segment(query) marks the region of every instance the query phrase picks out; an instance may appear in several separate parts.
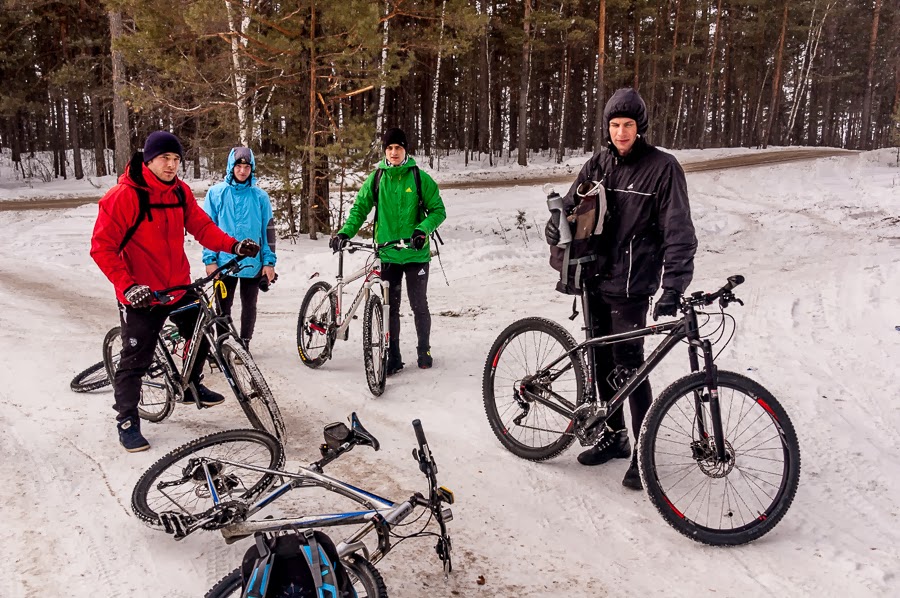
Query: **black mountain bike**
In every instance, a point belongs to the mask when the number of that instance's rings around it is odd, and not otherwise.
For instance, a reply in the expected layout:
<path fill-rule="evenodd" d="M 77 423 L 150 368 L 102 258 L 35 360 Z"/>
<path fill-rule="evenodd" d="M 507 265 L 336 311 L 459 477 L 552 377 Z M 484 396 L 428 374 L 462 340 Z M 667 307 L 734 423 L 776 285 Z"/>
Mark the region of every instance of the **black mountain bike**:
<path fill-rule="evenodd" d="M 153 362 L 142 380 L 139 413 L 142 418 L 154 422 L 162 421 L 172 412 L 175 402 L 195 403 L 199 410 L 202 406 L 196 400 L 196 394 L 188 377 L 196 361 L 196 350 L 204 336 L 210 345 L 209 359 L 223 373 L 239 404 L 253 427 L 268 432 L 283 441 L 285 431 L 282 419 L 274 398 L 254 359 L 239 340 L 230 316 L 222 314 L 219 291 L 207 287 L 210 283 L 221 284 L 216 277 L 240 270 L 239 258 L 234 258 L 211 274 L 192 283 L 153 292 L 161 303 L 171 302 L 170 292 L 185 291 L 196 293 L 199 301 L 175 310 L 199 309 L 200 313 L 191 339 L 182 338 L 174 326 L 166 326 L 160 334 Z M 121 347 L 121 330 L 117 327 L 110 330 L 104 342 L 104 359 L 110 380 L 114 379 Z"/>
<path fill-rule="evenodd" d="M 731 291 L 745 280 L 740 275 L 729 277 L 727 284 L 714 293 L 695 292 L 681 301 L 679 319 L 620 334 L 591 338 L 578 345 L 563 327 L 545 318 L 527 318 L 510 325 L 494 342 L 484 367 L 483 386 L 485 411 L 493 431 L 504 447 L 519 457 L 539 462 L 559 455 L 578 439 L 583 446 L 596 444 L 611 414 L 621 408 L 629 395 L 679 342 L 687 341 L 691 373 L 668 386 L 653 403 L 643 423 L 638 450 L 640 476 L 654 506 L 677 531 L 697 541 L 713 545 L 738 545 L 753 541 L 771 530 L 784 516 L 796 495 L 800 473 L 800 450 L 795 430 L 785 410 L 770 392 L 746 376 L 718 369 L 709 335 L 701 335 L 698 316 L 722 316 L 720 339 L 724 335 L 728 304 L 741 301 Z M 608 403 L 598 399 L 593 373 L 593 352 L 588 348 L 665 333 L 666 337 L 635 371 L 614 371 L 608 380 L 618 391 Z M 708 314 L 700 310 L 718 301 L 720 314 Z M 582 297 L 585 322 L 590 322 L 586 297 Z"/>

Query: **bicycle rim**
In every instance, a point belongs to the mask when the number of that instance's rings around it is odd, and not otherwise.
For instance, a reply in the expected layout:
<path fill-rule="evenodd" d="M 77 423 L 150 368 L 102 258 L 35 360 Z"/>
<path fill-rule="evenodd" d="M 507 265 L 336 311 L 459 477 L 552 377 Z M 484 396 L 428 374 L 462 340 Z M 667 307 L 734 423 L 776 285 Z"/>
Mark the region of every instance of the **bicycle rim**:
<path fill-rule="evenodd" d="M 275 478 L 274 474 L 260 472 L 222 463 L 223 460 L 269 469 L 277 469 L 283 466 L 284 456 L 280 442 L 269 434 L 255 430 L 228 430 L 197 439 L 166 454 L 143 474 L 135 486 L 132 496 L 132 506 L 135 513 L 141 520 L 153 527 L 160 527 L 159 514 L 166 512 L 175 512 L 185 515 L 198 515 L 214 505 L 204 469 L 196 466 L 201 458 L 207 461 L 214 487 L 221 501 L 250 501 L 270 487 Z"/>
<path fill-rule="evenodd" d="M 328 359 L 334 340 L 333 331 L 335 323 L 335 314 L 337 306 L 335 296 L 330 293 L 331 286 L 323 280 L 311 286 L 304 298 L 298 317 L 297 330 L 297 344 L 298 352 L 302 362 L 307 366 L 315 368 L 320 366 Z"/>
<path fill-rule="evenodd" d="M 542 379 L 534 380 L 534 376 L 575 347 L 575 343 L 567 331 L 554 322 L 540 318 L 528 318 L 512 324 L 497 338 L 487 358 L 483 378 L 483 394 L 486 414 L 496 436 L 505 447 L 518 456 L 533 460 L 545 460 L 557 455 L 570 446 L 574 439 L 571 431 L 573 423 L 571 419 L 528 397 L 522 391 L 523 380 L 533 379 L 531 388 L 549 400 L 557 401 L 550 392 L 561 397 L 574 407 L 583 402 L 583 368 L 578 355 L 571 355 L 558 363 Z"/>
<path fill-rule="evenodd" d="M 169 416 L 174 408 L 175 400 L 175 389 L 164 363 L 166 359 L 162 349 L 157 345 L 153 361 L 149 367 L 147 373 L 142 377 L 141 390 L 141 395 L 138 405 L 138 413 L 141 418 L 150 422 L 157 423 Z M 121 327 L 115 327 L 108 332 L 104 341 L 104 363 L 110 380 L 114 382 L 122 348 Z"/>
<path fill-rule="evenodd" d="M 281 415 L 274 398 L 264 378 L 249 353 L 234 338 L 228 338 L 222 343 L 221 350 L 222 356 L 240 393 L 238 399 L 241 406 L 254 428 L 268 432 L 280 440 L 284 442 L 285 431 Z"/>
<path fill-rule="evenodd" d="M 88 392 L 102 388 L 110 384 L 110 380 L 107 373 L 104 362 L 102 361 L 87 368 L 75 376 L 70 383 L 70 389 L 75 392 L 81 393 Z"/>
<path fill-rule="evenodd" d="M 372 295 L 367 302 L 364 318 L 363 348 L 364 362 L 368 386 L 373 395 L 379 396 L 384 392 L 386 373 L 386 362 L 385 358 L 387 349 L 386 336 L 384 330 L 384 316 L 382 302 L 378 296 Z"/>
<path fill-rule="evenodd" d="M 350 554 L 343 558 L 342 561 L 358 598 L 387 598 L 388 595 L 385 583 L 380 573 L 371 562 L 356 554 Z"/>
<path fill-rule="evenodd" d="M 726 462 L 718 462 L 714 454 L 714 440 L 704 374 L 695 374 L 678 381 L 665 391 L 646 418 L 641 437 L 641 471 L 651 499 L 669 523 L 683 534 L 705 543 L 720 545 L 742 544 L 754 540 L 769 531 L 783 516 L 792 502 L 799 483 L 800 455 L 795 431 L 786 413 L 774 397 L 757 383 L 737 374 L 721 371 L 718 375 L 718 391 L 726 454 Z M 701 434 L 698 421 L 702 421 L 706 434 Z"/>

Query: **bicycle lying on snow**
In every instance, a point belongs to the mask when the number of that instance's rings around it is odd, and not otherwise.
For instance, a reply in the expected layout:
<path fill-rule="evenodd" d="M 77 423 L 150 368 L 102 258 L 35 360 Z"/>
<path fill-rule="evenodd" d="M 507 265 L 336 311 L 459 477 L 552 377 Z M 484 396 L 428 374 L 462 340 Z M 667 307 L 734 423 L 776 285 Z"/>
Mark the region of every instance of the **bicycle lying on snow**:
<path fill-rule="evenodd" d="M 718 301 L 724 334 L 725 310 L 732 302 L 742 303 L 731 291 L 745 279 L 737 275 L 715 293 L 696 292 L 682 299 L 680 319 L 620 334 L 591 338 L 578 345 L 563 327 L 545 318 L 527 318 L 511 324 L 494 342 L 486 362 L 483 377 L 484 408 L 492 429 L 503 446 L 521 458 L 538 461 L 558 456 L 577 438 L 584 447 L 595 444 L 612 414 L 679 342 L 687 340 L 691 373 L 668 386 L 651 405 L 640 432 L 638 460 L 642 481 L 654 506 L 674 529 L 697 541 L 713 545 L 739 545 L 755 540 L 771 530 L 787 512 L 799 487 L 800 453 L 796 432 L 785 410 L 768 390 L 745 376 L 716 368 L 711 340 L 700 335 L 698 315 L 713 316 L 700 310 Z M 612 372 L 610 382 L 617 391 L 608 403 L 599 400 L 593 377 L 593 355 L 590 348 L 657 334 L 667 335 L 641 366 L 632 372 Z M 591 322 L 585 296 L 581 297 L 585 322 Z"/>
<path fill-rule="evenodd" d="M 379 244 L 347 241 L 345 245 L 348 252 L 368 251 L 372 254 L 367 261 L 366 265 L 344 279 L 343 270 L 343 249 L 339 252 L 337 277 L 334 287 L 326 281 L 318 281 L 309 288 L 302 302 L 297 322 L 297 343 L 299 355 L 303 364 L 316 369 L 331 358 L 336 339 L 348 340 L 350 322 L 359 306 L 365 304 L 363 322 L 363 354 L 368 386 L 373 395 L 379 396 L 384 392 L 389 334 L 386 324 L 389 320 L 389 284 L 381 278 L 381 265 L 379 253 L 382 249 L 393 246 L 404 248 L 409 247 L 410 239 L 403 239 Z M 361 277 L 364 281 L 348 310 L 344 311 L 343 296 L 345 286 Z"/>
<path fill-rule="evenodd" d="M 132 492 L 132 507 L 138 518 L 153 528 L 163 529 L 179 540 L 199 529 L 220 531 L 228 544 L 255 534 L 268 534 L 316 528 L 352 525 L 363 525 L 356 532 L 337 544 L 338 555 L 347 568 L 360 596 L 383 598 L 387 595 L 383 580 L 374 565 L 405 539 L 426 536 L 438 537 L 435 549 L 447 575 L 452 570 L 451 543 L 446 524 L 452 520 L 452 511 L 443 504 L 454 504 L 453 492 L 437 484 L 437 468 L 419 419 L 412 422 L 418 446 L 412 453 L 429 484 L 428 496 L 417 492 L 404 501 L 397 503 L 324 474 L 325 466 L 358 445 L 379 449 L 379 441 L 365 429 L 353 412 L 350 427 L 341 422 L 330 424 L 324 428 L 325 443 L 319 448 L 323 458 L 294 473 L 281 470 L 284 460 L 282 444 L 270 434 L 256 430 L 234 430 L 216 433 L 193 441 L 168 453 L 143 474 Z M 338 494 L 364 506 L 367 510 L 279 519 L 250 519 L 292 490 L 314 487 Z M 207 594 L 207 598 L 219 598 L 241 595 L 241 570 L 236 569 L 225 577 Z M 427 512 L 429 516 L 420 531 L 404 535 L 395 531 L 404 525 L 412 525 Z M 371 551 L 363 541 L 373 531 L 377 539 L 377 547 Z M 402 523 L 419 507 L 425 509 L 411 523 Z M 425 531 L 432 519 L 438 524 L 438 532 Z"/>

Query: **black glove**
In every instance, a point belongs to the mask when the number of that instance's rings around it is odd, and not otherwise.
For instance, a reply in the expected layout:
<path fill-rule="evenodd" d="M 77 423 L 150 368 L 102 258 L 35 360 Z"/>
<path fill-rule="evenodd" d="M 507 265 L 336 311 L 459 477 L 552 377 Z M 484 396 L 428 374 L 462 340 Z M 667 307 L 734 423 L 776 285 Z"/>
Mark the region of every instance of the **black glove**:
<path fill-rule="evenodd" d="M 232 249 L 232 253 L 239 256 L 256 257 L 261 247 L 256 242 L 251 239 L 245 239 L 235 243 Z"/>
<path fill-rule="evenodd" d="M 349 236 L 343 233 L 338 233 L 337 235 L 331 238 L 329 242 L 329 246 L 335 253 L 342 250 L 346 245 L 349 240 Z"/>
<path fill-rule="evenodd" d="M 560 233 L 559 229 L 557 225 L 554 221 L 552 216 L 548 221 L 545 230 L 545 238 L 548 244 L 552 246 L 556 246 L 560 240 Z"/>
<path fill-rule="evenodd" d="M 426 233 L 419 229 L 415 229 L 411 237 L 411 244 L 414 249 L 419 250 L 423 249 L 427 240 L 427 236 Z"/>
<path fill-rule="evenodd" d="M 152 294 L 150 289 L 148 286 L 135 284 L 125 290 L 124 295 L 125 298 L 132 307 L 137 308 L 146 308 L 150 306 L 152 302 Z"/>
<path fill-rule="evenodd" d="M 264 292 L 268 292 L 270 285 L 275 283 L 278 278 L 277 272 L 271 282 L 269 281 L 267 276 L 263 275 L 259 278 L 258 285 L 260 291 Z"/>
<path fill-rule="evenodd" d="M 655 321 L 661 316 L 675 316 L 677 313 L 678 307 L 680 303 L 680 294 L 673 289 L 665 289 L 660 298 L 655 304 L 653 312 L 653 320 Z"/>

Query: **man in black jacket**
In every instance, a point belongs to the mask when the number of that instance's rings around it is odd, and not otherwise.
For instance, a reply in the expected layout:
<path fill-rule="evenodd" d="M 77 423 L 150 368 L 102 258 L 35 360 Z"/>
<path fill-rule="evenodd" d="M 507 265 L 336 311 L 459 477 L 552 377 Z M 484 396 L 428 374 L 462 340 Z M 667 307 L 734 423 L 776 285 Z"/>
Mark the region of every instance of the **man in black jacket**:
<path fill-rule="evenodd" d="M 629 87 L 617 90 L 605 106 L 604 122 L 608 130 L 607 149 L 601 150 L 585 164 L 565 198 L 570 205 L 576 203 L 577 193 L 601 183 L 605 187 L 608 211 L 596 249 L 604 265 L 598 274 L 585 282 L 592 337 L 620 333 L 644 327 L 651 297 L 659 290 L 661 273 L 663 292 L 653 311 L 653 317 L 677 315 L 679 301 L 691 281 L 697 242 L 691 218 L 684 173 L 676 159 L 652 146 L 643 139 L 649 125 L 645 105 L 638 92 Z M 636 450 L 632 455 L 623 409 L 612 416 L 598 443 L 578 456 L 583 465 L 599 465 L 615 458 L 633 458 L 622 485 L 635 489 L 642 488 L 636 460 Z M 602 400 L 610 400 L 616 391 L 607 380 L 614 371 L 625 378 L 643 362 L 643 338 L 594 349 L 595 369 L 594 375 Z M 628 397 L 636 446 L 641 425 L 652 401 L 650 382 L 646 380 Z M 546 228 L 547 242 L 554 246 L 559 241 L 559 231 L 551 219 Z"/>

